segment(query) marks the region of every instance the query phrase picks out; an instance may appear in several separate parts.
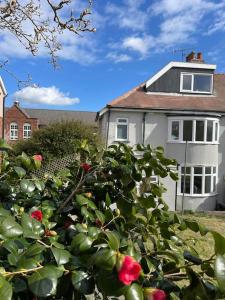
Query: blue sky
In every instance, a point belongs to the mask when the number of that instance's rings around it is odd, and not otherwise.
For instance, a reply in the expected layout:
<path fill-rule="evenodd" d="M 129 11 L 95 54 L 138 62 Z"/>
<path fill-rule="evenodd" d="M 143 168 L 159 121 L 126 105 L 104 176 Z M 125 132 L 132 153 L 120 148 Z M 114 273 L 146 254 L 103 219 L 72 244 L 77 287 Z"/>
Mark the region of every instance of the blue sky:
<path fill-rule="evenodd" d="M 0 74 L 4 81 L 9 95 L 6 102 L 7 106 L 11 105 L 16 95 L 23 107 L 78 110 L 98 111 L 113 99 L 149 78 L 158 70 L 171 60 L 182 61 L 181 51 L 174 54 L 174 50 L 187 49 L 186 54 L 192 50 L 202 52 L 206 62 L 217 64 L 217 72 L 225 73 L 225 1 L 207 0 L 159 0 L 155 1 L 145 0 L 95 0 L 92 18 L 93 25 L 97 28 L 96 33 L 86 33 L 81 37 L 66 34 L 61 41 L 63 47 L 59 54 L 60 69 L 56 70 L 48 63 L 49 59 L 45 51 L 40 50 L 39 56 L 33 57 L 7 32 L 0 34 L 0 55 L 2 59 L 9 59 L 8 69 L 14 72 L 21 79 L 25 78 L 29 73 L 32 77 L 32 81 L 40 87 L 36 96 L 28 89 L 17 92 L 16 80 L 0 69 Z M 74 0 L 74 5 L 85 0 Z"/>

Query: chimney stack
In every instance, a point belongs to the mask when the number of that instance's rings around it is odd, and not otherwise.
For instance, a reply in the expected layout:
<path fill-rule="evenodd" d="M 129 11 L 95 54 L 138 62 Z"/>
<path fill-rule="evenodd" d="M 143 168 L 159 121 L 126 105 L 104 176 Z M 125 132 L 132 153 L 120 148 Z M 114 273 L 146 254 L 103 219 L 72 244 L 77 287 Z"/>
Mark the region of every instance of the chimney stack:
<path fill-rule="evenodd" d="M 193 51 L 191 53 L 186 56 L 186 62 L 199 63 L 204 63 L 203 56 L 201 52 L 198 52 L 197 55 L 197 57 Z"/>
<path fill-rule="evenodd" d="M 19 107 L 20 103 L 17 99 L 15 102 L 14 100 L 14 105 Z"/>

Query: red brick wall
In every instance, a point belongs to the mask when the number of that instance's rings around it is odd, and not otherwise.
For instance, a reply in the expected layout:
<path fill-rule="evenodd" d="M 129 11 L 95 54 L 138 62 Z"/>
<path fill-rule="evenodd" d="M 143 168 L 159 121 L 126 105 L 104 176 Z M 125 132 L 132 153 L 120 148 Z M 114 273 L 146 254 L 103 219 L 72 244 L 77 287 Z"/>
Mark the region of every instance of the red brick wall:
<path fill-rule="evenodd" d="M 4 120 L 5 128 L 5 140 L 9 142 L 13 142 L 15 141 L 10 141 L 10 125 L 13 121 L 14 122 L 18 124 L 18 140 L 24 139 L 23 138 L 23 127 L 24 123 L 29 123 L 31 126 L 32 133 L 33 132 L 38 129 L 38 119 L 34 118 L 30 118 L 28 117 L 22 112 L 18 106 L 14 104 L 14 105 L 5 112 L 5 122 Z"/>

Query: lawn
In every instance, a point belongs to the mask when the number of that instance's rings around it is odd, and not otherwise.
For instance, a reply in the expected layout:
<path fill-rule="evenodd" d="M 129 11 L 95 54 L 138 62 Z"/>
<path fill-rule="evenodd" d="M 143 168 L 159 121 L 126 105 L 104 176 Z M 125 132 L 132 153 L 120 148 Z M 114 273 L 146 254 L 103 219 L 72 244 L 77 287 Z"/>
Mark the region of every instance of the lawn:
<path fill-rule="evenodd" d="M 198 233 L 196 233 L 188 229 L 178 234 L 181 238 L 188 239 L 190 240 L 190 242 L 195 248 L 200 255 L 201 257 L 206 259 L 210 257 L 213 253 L 214 245 L 214 241 L 212 236 L 209 232 L 204 236 L 202 236 Z M 225 235 L 225 213 L 223 216 L 222 214 L 218 216 L 212 215 L 210 215 L 206 213 L 199 213 L 197 214 L 184 214 L 184 216 L 183 217 L 191 220 L 196 221 L 211 230 L 214 230 L 224 235 Z"/>

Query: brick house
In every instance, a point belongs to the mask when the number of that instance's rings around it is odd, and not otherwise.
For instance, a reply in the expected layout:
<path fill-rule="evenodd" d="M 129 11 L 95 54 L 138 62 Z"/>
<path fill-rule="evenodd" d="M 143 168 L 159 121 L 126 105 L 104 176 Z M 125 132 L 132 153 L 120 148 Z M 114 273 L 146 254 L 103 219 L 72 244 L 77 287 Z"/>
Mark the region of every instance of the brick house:
<path fill-rule="evenodd" d="M 10 142 L 14 142 L 18 140 L 30 138 L 33 131 L 37 130 L 38 128 L 38 119 L 30 116 L 25 110 L 21 108 L 18 101 L 16 101 L 11 108 L 6 108 L 5 111 L 4 123 L 5 127 L 4 132 L 4 137 L 6 141 Z"/>
<path fill-rule="evenodd" d="M 5 127 L 4 134 L 5 140 L 9 142 L 14 142 L 18 140 L 30 138 L 35 130 L 37 130 L 42 127 L 44 127 L 52 123 L 63 121 L 68 121 L 72 120 L 79 121 L 92 125 L 96 127 L 95 119 L 96 113 L 94 112 L 72 111 L 60 110 L 40 109 L 36 109 L 22 108 L 17 100 L 15 101 L 12 107 L 5 107 L 5 114 L 4 123 Z"/>

